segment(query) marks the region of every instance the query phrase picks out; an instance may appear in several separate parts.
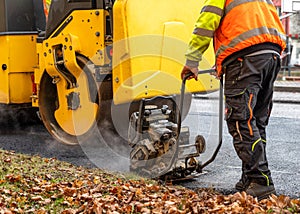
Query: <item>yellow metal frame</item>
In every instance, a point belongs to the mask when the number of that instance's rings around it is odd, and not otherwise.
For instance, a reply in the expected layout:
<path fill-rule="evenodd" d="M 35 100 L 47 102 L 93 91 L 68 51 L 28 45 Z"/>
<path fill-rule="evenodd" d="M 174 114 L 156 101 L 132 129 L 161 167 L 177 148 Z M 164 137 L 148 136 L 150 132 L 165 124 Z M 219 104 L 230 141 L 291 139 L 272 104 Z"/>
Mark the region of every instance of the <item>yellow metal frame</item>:
<path fill-rule="evenodd" d="M 54 80 L 57 80 L 56 85 L 57 89 L 59 106 L 55 113 L 56 120 L 65 132 L 74 135 L 80 135 L 86 133 L 95 121 L 98 107 L 95 103 L 91 102 L 89 94 L 89 87 L 87 79 L 82 69 L 78 65 L 76 58 L 76 55 L 82 55 L 96 65 L 102 65 L 105 63 L 104 50 L 105 46 L 104 42 L 105 16 L 107 12 L 103 10 L 79 10 L 73 12 L 66 18 L 69 22 L 66 26 L 62 23 L 52 35 L 41 44 L 37 44 L 37 48 L 40 61 L 38 68 L 35 71 L 36 82 L 39 86 L 43 72 L 47 72 Z M 63 62 L 64 65 L 68 70 L 77 80 L 77 86 L 67 88 L 67 81 L 57 67 L 56 56 L 55 57 L 57 47 L 61 47 Z M 80 94 L 80 107 L 75 110 L 68 109 L 68 107 L 66 95 L 68 95 L 73 92 L 79 94 Z M 33 103 L 37 104 L 38 102 L 37 98 L 35 98 Z"/>
<path fill-rule="evenodd" d="M 55 47 L 62 45 L 64 53 L 64 58 L 66 65 L 72 67 L 76 66 L 76 60 L 75 53 L 83 55 L 90 60 L 96 65 L 104 65 L 105 56 L 104 58 L 103 53 L 105 47 L 104 40 L 104 35 L 101 35 L 104 33 L 105 25 L 102 24 L 105 23 L 105 17 L 106 11 L 102 10 L 76 10 L 65 19 L 68 20 L 72 20 L 63 28 L 64 22 L 53 32 L 51 36 L 47 39 L 43 41 L 42 47 L 38 48 L 38 51 L 40 59 L 39 69 L 36 71 L 36 75 L 40 78 L 45 70 L 51 75 L 59 75 L 56 69 L 53 54 Z M 36 83 L 39 83 L 40 79 L 36 79 Z M 76 35 L 73 33 L 76 32 Z M 76 71 L 74 74 L 76 75 Z"/>
<path fill-rule="evenodd" d="M 1 69 L 0 74 L 0 103 L 7 104 L 18 104 L 29 103 L 31 102 L 32 88 L 32 83 L 31 77 L 33 74 L 33 66 L 37 64 L 37 59 L 35 54 L 36 50 L 36 35 L 28 35 L 0 35 L 0 45 L 1 49 L 0 56 L 1 67 L 6 64 L 7 69 Z"/>
<path fill-rule="evenodd" d="M 199 13 L 204 0 L 188 0 L 184 1 L 164 0 L 153 0 L 149 1 L 143 0 L 117 0 L 114 5 L 114 13 L 113 78 L 114 103 L 118 104 L 140 99 L 144 97 L 152 97 L 157 95 L 174 94 L 179 94 L 181 83 L 180 73 L 185 61 L 184 54 L 186 50 L 188 42 L 194 28 L 194 24 Z M 218 82 L 215 78 L 208 74 L 199 75 L 199 81 L 188 81 L 187 86 L 187 91 L 192 92 L 206 92 L 218 90 L 219 86 Z M 205 54 L 199 68 L 204 69 L 212 68 L 215 59 L 212 44 Z"/>

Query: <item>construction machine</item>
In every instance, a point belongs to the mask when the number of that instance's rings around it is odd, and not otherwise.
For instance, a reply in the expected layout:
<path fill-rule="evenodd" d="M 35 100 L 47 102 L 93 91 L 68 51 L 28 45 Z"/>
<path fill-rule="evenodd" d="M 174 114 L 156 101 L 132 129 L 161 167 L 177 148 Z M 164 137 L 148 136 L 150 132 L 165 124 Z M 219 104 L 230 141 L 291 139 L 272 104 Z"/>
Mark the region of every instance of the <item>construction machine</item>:
<path fill-rule="evenodd" d="M 5 106 L 17 105 L 21 108 L 25 105 L 38 110 L 39 115 L 46 129 L 59 142 L 71 145 L 86 141 L 100 128 L 103 120 L 109 121 L 115 129 L 114 133 L 127 139 L 132 149 L 130 157 L 132 170 L 160 176 L 174 171 L 174 164 L 180 155 L 184 158 L 185 165 L 175 168 L 182 178 L 198 168 L 196 159 L 204 149 L 203 140 L 199 135 L 195 143 L 189 144 L 189 128 L 178 126 L 188 113 L 193 93 L 208 93 L 219 89 L 219 82 L 209 74 L 201 74 L 198 81 L 187 81 L 185 93 L 181 94 L 181 81 L 180 72 L 184 62 L 184 54 L 197 17 L 205 0 L 188 0 L 184 1 L 164 0 L 115 0 L 52 0 L 47 18 L 45 17 L 42 0 L 0 0 L 0 42 L 1 46 L 0 61 L 1 65 L 0 80 L 0 103 Z M 214 60 L 213 47 L 209 46 L 199 67 L 204 70 L 212 67 Z M 179 151 L 179 144 L 195 148 L 195 152 L 183 155 L 184 151 Z M 183 108 L 179 107 L 181 97 L 184 97 Z"/>
<path fill-rule="evenodd" d="M 32 1 L 20 1 L 14 0 L 8 1 L 0 0 L 0 46 L 1 50 L 0 55 L 0 63 L 1 68 L 0 75 L 0 102 L 1 122 L 4 124 L 11 124 L 21 122 L 24 116 L 26 120 L 33 118 L 30 115 L 37 110 L 32 107 L 31 95 L 35 93 L 34 80 L 34 71 L 33 67 L 37 65 L 36 48 L 37 29 L 45 29 L 45 18 L 43 15 L 43 8 L 33 8 L 35 6 Z M 38 10 L 42 14 L 41 19 L 35 19 L 35 15 Z"/>

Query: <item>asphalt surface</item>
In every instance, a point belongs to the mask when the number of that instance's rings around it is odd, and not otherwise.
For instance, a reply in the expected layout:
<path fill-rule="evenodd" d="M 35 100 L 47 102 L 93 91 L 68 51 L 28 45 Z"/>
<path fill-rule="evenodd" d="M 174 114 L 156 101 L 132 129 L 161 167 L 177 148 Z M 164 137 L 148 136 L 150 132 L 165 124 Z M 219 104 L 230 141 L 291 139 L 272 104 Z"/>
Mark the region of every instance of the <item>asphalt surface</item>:
<path fill-rule="evenodd" d="M 85 142 L 77 146 L 69 146 L 61 144 L 54 140 L 41 123 L 34 123 L 25 125 L 0 123 L 0 148 L 4 149 L 32 155 L 39 155 L 43 157 L 55 157 L 60 160 L 87 167 L 98 167 L 112 171 L 129 172 L 129 154 L 128 145 L 124 144 L 124 140 L 113 137 L 109 132 L 105 131 L 97 133 L 95 141 Z M 267 147 L 269 164 L 276 189 L 278 194 L 283 194 L 293 197 L 300 198 L 300 134 L 299 130 L 300 124 L 300 93 L 292 89 L 290 84 L 275 83 L 274 106 L 271 119 L 267 130 L 268 138 L 268 143 Z M 225 124 L 223 124 L 223 144 L 215 160 L 205 168 L 203 173 L 198 178 L 179 183 L 184 186 L 193 189 L 204 187 L 212 187 L 226 194 L 235 192 L 234 185 L 240 177 L 241 171 L 241 163 L 234 151 L 231 138 L 227 131 Z M 203 162 L 209 159 L 218 142 L 217 129 L 218 131 L 218 99 L 216 94 L 211 94 L 207 97 L 194 97 L 192 106 L 189 115 L 183 123 L 191 127 L 191 135 L 203 134 L 207 141 L 207 150 L 200 159 Z"/>
<path fill-rule="evenodd" d="M 300 198 L 300 134 L 299 130 L 300 124 L 300 93 L 296 92 L 284 92 L 276 90 L 274 93 L 274 104 L 272 113 L 267 130 L 267 154 L 270 168 L 275 185 L 277 193 L 287 195 L 296 198 Z M 192 181 L 179 183 L 182 185 L 192 189 L 206 187 L 212 187 L 226 194 L 237 192 L 234 188 L 235 184 L 239 179 L 241 175 L 241 162 L 236 154 L 232 143 L 232 139 L 228 132 L 225 124 L 223 124 L 223 141 L 222 146 L 215 160 L 204 169 L 204 173 Z M 210 153 L 209 157 L 211 157 L 212 151 L 216 148 L 217 136 L 214 136 L 215 130 L 211 132 L 211 127 L 216 126 L 217 119 L 215 106 L 218 105 L 216 95 L 210 95 L 212 99 L 203 99 L 203 97 L 196 96 L 190 113 L 191 117 L 188 123 L 193 127 L 199 121 L 208 122 L 209 129 L 205 129 L 205 125 L 195 128 L 209 134 L 205 136 L 208 140 L 208 149 Z M 202 160 L 207 161 L 207 157 Z M 204 108 L 204 112 L 200 112 Z"/>

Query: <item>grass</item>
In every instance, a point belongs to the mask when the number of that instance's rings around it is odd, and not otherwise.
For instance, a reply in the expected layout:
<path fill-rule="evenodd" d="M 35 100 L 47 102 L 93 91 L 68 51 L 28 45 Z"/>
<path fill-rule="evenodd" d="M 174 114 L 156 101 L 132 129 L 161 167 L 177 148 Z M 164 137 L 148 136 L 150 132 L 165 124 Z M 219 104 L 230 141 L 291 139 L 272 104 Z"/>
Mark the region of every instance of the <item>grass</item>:
<path fill-rule="evenodd" d="M 84 183 L 95 179 L 95 175 L 110 179 L 116 178 L 115 176 L 107 173 L 99 169 L 86 169 L 72 165 L 66 162 L 62 162 L 55 159 L 42 158 L 38 156 L 31 156 L 0 150 L 0 156 L 1 160 L 0 165 L 0 208 L 4 205 L 8 208 L 12 208 L 16 211 L 26 210 L 31 209 L 36 211 L 44 207 L 53 212 L 56 213 L 64 209 L 68 206 L 65 195 L 60 188 L 60 185 L 70 186 L 77 185 L 84 185 Z M 76 207 L 75 203 L 72 207 Z"/>
<path fill-rule="evenodd" d="M 300 199 L 291 199 L 286 196 L 273 196 L 259 202 L 251 196 L 247 196 L 245 192 L 232 195 L 223 195 L 211 189 L 201 189 L 193 191 L 180 186 L 175 186 L 171 184 L 163 185 L 154 180 L 150 180 L 139 177 L 134 174 L 124 174 L 112 173 L 95 168 L 86 168 L 75 166 L 69 163 L 56 160 L 55 158 L 45 158 L 20 154 L 10 151 L 0 150 L 0 213 L 32 213 L 36 214 L 57 213 L 131 213 L 230 213 L 300 213 Z"/>

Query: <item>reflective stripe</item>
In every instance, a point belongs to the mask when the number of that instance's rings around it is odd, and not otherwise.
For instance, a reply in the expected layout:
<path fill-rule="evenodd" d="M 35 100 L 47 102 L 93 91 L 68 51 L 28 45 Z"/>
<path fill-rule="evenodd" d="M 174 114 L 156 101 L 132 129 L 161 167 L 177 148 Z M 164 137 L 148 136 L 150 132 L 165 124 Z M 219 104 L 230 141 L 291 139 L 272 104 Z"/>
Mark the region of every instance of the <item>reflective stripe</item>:
<path fill-rule="evenodd" d="M 243 139 L 239 128 L 239 124 L 237 120 L 236 123 L 236 129 L 240 137 L 240 140 L 243 141 Z"/>
<path fill-rule="evenodd" d="M 280 33 L 277 29 L 273 28 L 262 27 L 260 28 L 256 28 L 241 34 L 233 39 L 231 41 L 228 45 L 228 46 L 221 45 L 219 49 L 217 50 L 216 54 L 217 56 L 224 52 L 226 49 L 235 47 L 238 44 L 250 38 L 255 36 L 259 36 L 263 34 L 269 34 L 274 36 L 278 36 L 283 40 L 285 40 L 286 36 L 285 35 Z"/>
<path fill-rule="evenodd" d="M 267 141 L 264 139 L 262 139 L 262 142 L 266 143 Z"/>
<path fill-rule="evenodd" d="M 213 6 L 207 5 L 209 6 L 204 6 L 201 11 L 202 12 L 209 12 L 213 13 L 222 17 L 224 12 L 223 9 L 219 8 L 220 7 Z"/>
<path fill-rule="evenodd" d="M 253 94 L 250 94 L 250 97 L 248 103 L 248 107 L 250 114 L 247 124 L 248 126 L 250 136 L 253 136 L 253 130 L 251 126 L 251 121 L 253 117 L 253 111 L 251 107 L 251 103 L 253 98 Z"/>
<path fill-rule="evenodd" d="M 224 15 L 229 13 L 232 9 L 241 4 L 253 2 L 257 1 L 258 2 L 265 2 L 269 4 L 273 5 L 273 2 L 270 0 L 235 0 L 237 1 L 232 1 L 228 6 L 227 5 L 225 9 L 225 13 Z"/>
<path fill-rule="evenodd" d="M 199 35 L 200 36 L 204 36 L 208 37 L 213 38 L 214 34 L 214 32 L 215 31 L 206 29 L 200 28 L 195 28 L 193 32 L 193 34 Z"/>
<path fill-rule="evenodd" d="M 270 50 L 266 49 L 268 50 L 263 50 L 257 51 L 247 55 L 245 55 L 246 57 L 249 56 L 254 56 L 259 55 L 266 54 L 270 53 L 275 54 L 279 57 L 280 57 L 280 55 L 277 51 L 271 50 Z"/>
<path fill-rule="evenodd" d="M 260 137 L 259 139 L 255 141 L 252 145 L 252 151 L 254 151 L 254 149 L 257 143 L 259 143 L 262 139 Z"/>
<path fill-rule="evenodd" d="M 269 178 L 267 175 L 262 172 L 261 173 L 267 180 L 267 186 L 269 186 L 270 185 Z"/>
<path fill-rule="evenodd" d="M 43 0 L 44 13 L 46 17 L 47 20 L 49 10 L 49 6 L 47 1 L 45 0 Z"/>

